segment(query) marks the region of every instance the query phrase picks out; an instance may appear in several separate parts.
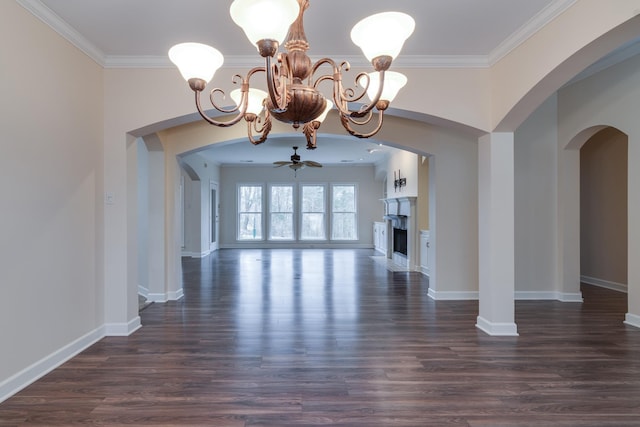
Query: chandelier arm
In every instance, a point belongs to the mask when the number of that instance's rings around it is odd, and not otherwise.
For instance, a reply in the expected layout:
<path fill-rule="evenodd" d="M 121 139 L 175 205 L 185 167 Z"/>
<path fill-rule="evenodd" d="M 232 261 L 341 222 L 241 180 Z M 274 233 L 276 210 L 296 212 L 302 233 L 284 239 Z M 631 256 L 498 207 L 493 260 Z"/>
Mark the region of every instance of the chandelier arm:
<path fill-rule="evenodd" d="M 374 115 L 372 111 L 371 111 L 364 116 L 363 115 L 364 120 L 358 120 L 350 115 L 346 115 L 345 117 L 347 118 L 349 122 L 354 124 L 358 126 L 366 125 L 366 124 L 370 123 Z"/>
<path fill-rule="evenodd" d="M 248 139 L 253 145 L 257 145 L 263 143 L 267 138 L 272 128 L 272 123 L 270 115 L 267 110 L 265 116 L 264 123 L 259 128 L 258 125 L 261 121 L 261 120 L 253 115 L 253 120 L 250 120 L 250 117 L 247 117 L 247 121 Z M 253 130 L 261 136 L 257 139 L 253 137 Z"/>
<path fill-rule="evenodd" d="M 274 112 L 282 113 L 286 111 L 287 104 L 286 97 L 282 95 L 286 93 L 286 81 L 280 78 L 281 82 L 280 88 L 277 87 L 275 80 L 279 78 L 279 73 L 274 63 L 273 65 L 270 56 L 265 56 L 265 67 L 268 92 L 271 102 L 274 107 Z M 279 97 L 280 101 L 277 101 Z"/>
<path fill-rule="evenodd" d="M 307 147 L 305 148 L 312 150 L 317 148 L 316 143 L 316 139 L 317 131 L 322 123 L 318 121 L 311 121 L 313 122 L 306 123 L 303 127 L 303 133 L 305 134 L 307 141 Z"/>
<path fill-rule="evenodd" d="M 341 123 L 347 132 L 352 135 L 359 138 L 368 138 L 377 134 L 382 127 L 383 121 L 384 110 L 379 110 L 378 117 L 378 123 L 375 129 L 368 133 L 360 133 L 353 129 L 349 123 L 353 121 L 348 117 L 340 114 Z"/>
<path fill-rule="evenodd" d="M 231 112 L 235 111 L 239 109 L 238 113 L 232 120 L 228 121 L 221 122 L 214 119 L 208 116 L 204 111 L 201 106 L 200 97 L 201 91 L 195 91 L 195 101 L 197 109 L 202 118 L 210 124 L 220 127 L 229 127 L 237 123 L 242 119 L 246 112 L 247 104 L 247 96 L 246 92 L 243 92 L 240 106 L 235 107 Z M 215 108 L 220 111 L 216 106 L 214 105 Z"/>

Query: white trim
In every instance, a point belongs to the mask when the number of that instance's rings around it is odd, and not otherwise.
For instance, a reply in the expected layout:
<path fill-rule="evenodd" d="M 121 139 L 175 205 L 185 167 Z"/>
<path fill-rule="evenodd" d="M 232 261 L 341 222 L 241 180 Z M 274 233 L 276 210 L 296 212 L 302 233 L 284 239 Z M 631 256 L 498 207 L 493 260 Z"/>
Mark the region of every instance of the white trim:
<path fill-rule="evenodd" d="M 213 250 L 208 250 L 199 253 L 197 252 L 186 251 L 182 251 L 181 255 L 182 257 L 199 258 L 203 258 L 207 256 L 213 252 Z"/>
<path fill-rule="evenodd" d="M 167 295 L 169 301 L 175 301 L 179 300 L 184 297 L 183 289 L 181 288 L 176 291 L 169 292 Z"/>
<path fill-rule="evenodd" d="M 149 291 L 150 290 L 140 285 L 138 287 L 138 294 L 148 299 Z"/>
<path fill-rule="evenodd" d="M 105 54 L 92 43 L 60 17 L 38 0 L 17 0 L 18 3 L 27 10 L 80 50 L 100 65 L 104 67 L 106 62 Z"/>
<path fill-rule="evenodd" d="M 420 271 L 421 273 L 427 277 L 431 276 L 430 275 L 430 271 L 429 267 L 421 266 L 417 266 L 416 270 Z"/>
<path fill-rule="evenodd" d="M 625 317 L 625 319 L 624 324 L 638 328 L 640 328 L 640 316 L 635 314 L 627 313 Z"/>
<path fill-rule="evenodd" d="M 479 293 L 476 291 L 449 291 L 451 292 L 444 291 L 436 291 L 429 288 L 428 292 L 428 296 L 434 300 L 479 300 Z"/>
<path fill-rule="evenodd" d="M 562 302 L 577 302 L 581 303 L 583 302 L 583 298 L 581 293 L 559 293 L 559 295 L 558 300 Z"/>
<path fill-rule="evenodd" d="M 180 299 L 184 296 L 182 287 L 180 290 L 164 293 L 150 293 L 147 297 L 149 301 L 157 303 L 165 303 L 169 301 L 176 301 Z"/>
<path fill-rule="evenodd" d="M 620 292 L 627 293 L 628 291 L 628 287 L 626 284 L 609 281 L 581 275 L 580 277 L 580 281 L 587 284 L 597 286 L 608 289 Z"/>
<path fill-rule="evenodd" d="M 102 326 L 86 334 L 38 361 L 0 383 L 0 403 L 7 399 L 61 365 L 86 349 L 104 337 L 106 328 Z"/>
<path fill-rule="evenodd" d="M 130 321 L 126 323 L 108 323 L 104 325 L 105 331 L 105 336 L 129 336 L 140 328 L 141 328 L 141 323 L 140 318 L 141 317 L 137 316 Z"/>
<path fill-rule="evenodd" d="M 516 291 L 514 295 L 514 300 L 556 300 L 560 299 L 560 293 L 553 291 Z"/>
<path fill-rule="evenodd" d="M 477 320 L 476 327 L 491 336 L 519 336 L 517 329 L 517 325 L 514 323 L 498 323 L 490 322 L 478 315 Z"/>
<path fill-rule="evenodd" d="M 524 25 L 497 46 L 488 56 L 488 63 L 493 66 L 524 42 L 572 6 L 578 0 L 558 0 L 552 2 Z"/>

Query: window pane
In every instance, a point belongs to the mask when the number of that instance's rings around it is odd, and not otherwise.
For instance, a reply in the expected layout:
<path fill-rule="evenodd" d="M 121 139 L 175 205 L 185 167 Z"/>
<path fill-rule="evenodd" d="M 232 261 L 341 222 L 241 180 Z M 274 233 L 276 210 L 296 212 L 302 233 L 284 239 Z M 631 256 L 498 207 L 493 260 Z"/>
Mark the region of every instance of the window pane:
<path fill-rule="evenodd" d="M 336 185 L 332 187 L 331 239 L 335 240 L 357 240 L 356 196 L 355 185 Z"/>
<path fill-rule="evenodd" d="M 271 215 L 270 239 L 277 240 L 293 240 L 293 215 L 285 213 L 275 213 Z"/>
<path fill-rule="evenodd" d="M 293 186 L 271 186 L 271 212 L 293 212 Z"/>
<path fill-rule="evenodd" d="M 301 216 L 301 223 L 300 240 L 326 240 L 325 205 L 325 186 L 321 185 L 303 185 L 302 189 Z"/>
<path fill-rule="evenodd" d="M 333 193 L 332 208 L 333 212 L 355 212 L 355 186 L 352 185 L 348 186 L 333 186 Z"/>
<path fill-rule="evenodd" d="M 325 212 L 324 203 L 324 186 L 306 186 L 302 187 L 302 212 Z"/>
<path fill-rule="evenodd" d="M 325 238 L 324 214 L 312 213 L 303 213 L 302 216 L 301 235 L 301 239 L 306 240 L 324 240 Z"/>
<path fill-rule="evenodd" d="M 270 214 L 269 219 L 270 223 L 269 232 L 269 239 L 274 240 L 294 240 L 293 213 L 293 185 L 273 185 L 270 190 L 270 197 L 269 204 Z"/>
<path fill-rule="evenodd" d="M 241 186 L 239 189 L 239 212 L 262 212 L 262 186 Z"/>
<path fill-rule="evenodd" d="M 257 240 L 262 239 L 262 230 L 261 226 L 262 222 L 262 215 L 258 213 L 259 214 L 249 213 L 239 213 L 239 240 Z"/>
<path fill-rule="evenodd" d="M 357 238 L 356 233 L 356 217 L 355 213 L 333 213 L 332 218 L 332 239 L 337 240 L 354 240 Z"/>

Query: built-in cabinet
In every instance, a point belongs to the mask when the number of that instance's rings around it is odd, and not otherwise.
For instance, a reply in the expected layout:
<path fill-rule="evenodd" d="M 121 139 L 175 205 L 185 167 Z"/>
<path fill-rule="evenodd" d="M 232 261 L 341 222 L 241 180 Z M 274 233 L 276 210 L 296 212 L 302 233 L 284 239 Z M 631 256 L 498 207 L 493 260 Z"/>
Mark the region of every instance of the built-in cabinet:
<path fill-rule="evenodd" d="M 386 222 L 374 222 L 373 226 L 374 246 L 375 250 L 382 253 L 386 255 L 387 253 L 387 239 Z"/>
<path fill-rule="evenodd" d="M 429 266 L 430 238 L 428 230 L 421 230 L 420 233 L 420 268 L 422 273 L 429 276 L 430 271 Z"/>

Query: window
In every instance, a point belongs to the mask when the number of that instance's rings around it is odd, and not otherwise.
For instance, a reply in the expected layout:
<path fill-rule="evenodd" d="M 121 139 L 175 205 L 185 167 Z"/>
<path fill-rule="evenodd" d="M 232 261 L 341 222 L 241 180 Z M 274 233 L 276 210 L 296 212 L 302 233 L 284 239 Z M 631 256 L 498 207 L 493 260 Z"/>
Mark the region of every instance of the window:
<path fill-rule="evenodd" d="M 331 206 L 332 206 L 331 219 L 331 236 L 332 240 L 357 240 L 356 200 L 356 190 L 355 185 L 332 185 Z"/>
<path fill-rule="evenodd" d="M 294 240 L 294 220 L 293 218 L 294 214 L 293 185 L 272 185 L 270 189 L 270 203 L 269 236 L 269 240 Z"/>
<path fill-rule="evenodd" d="M 263 238 L 262 227 L 262 195 L 263 189 L 262 185 L 238 185 L 238 240 L 260 240 Z"/>
<path fill-rule="evenodd" d="M 325 185 L 305 185 L 303 184 L 301 188 L 301 227 L 300 240 L 326 240 L 325 223 Z"/>
<path fill-rule="evenodd" d="M 298 183 L 269 184 L 265 183 L 237 184 L 237 219 L 238 223 L 237 234 L 238 241 L 257 241 L 284 242 L 339 241 L 358 241 L 357 206 L 357 189 L 355 184 Z"/>

